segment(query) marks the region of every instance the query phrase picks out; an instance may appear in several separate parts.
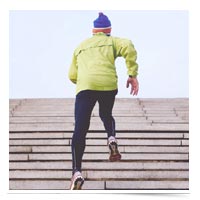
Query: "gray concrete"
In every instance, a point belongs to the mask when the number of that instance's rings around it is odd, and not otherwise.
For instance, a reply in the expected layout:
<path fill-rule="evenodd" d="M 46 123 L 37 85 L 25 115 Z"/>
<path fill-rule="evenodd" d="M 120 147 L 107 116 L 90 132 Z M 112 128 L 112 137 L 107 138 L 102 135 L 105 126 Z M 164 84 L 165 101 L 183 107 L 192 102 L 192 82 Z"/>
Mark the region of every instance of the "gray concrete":
<path fill-rule="evenodd" d="M 180 98 L 170 99 L 123 99 L 116 99 L 114 107 L 113 114 L 116 120 L 117 138 L 120 152 L 122 153 L 122 160 L 116 163 L 108 162 L 109 150 L 107 144 L 107 136 L 99 116 L 97 104 L 92 113 L 90 131 L 95 131 L 87 134 L 85 153 L 83 157 L 83 174 L 85 181 L 83 188 L 85 190 L 106 190 L 113 189 L 122 190 L 126 189 L 137 190 L 153 190 L 157 189 L 170 190 L 189 190 L 189 99 Z M 33 190 L 47 189 L 56 190 L 69 190 L 71 175 L 71 139 L 74 127 L 74 99 L 11 99 L 10 102 L 9 149 L 10 154 L 9 159 L 9 188 L 13 190 L 19 189 L 20 190 L 26 189 Z"/>

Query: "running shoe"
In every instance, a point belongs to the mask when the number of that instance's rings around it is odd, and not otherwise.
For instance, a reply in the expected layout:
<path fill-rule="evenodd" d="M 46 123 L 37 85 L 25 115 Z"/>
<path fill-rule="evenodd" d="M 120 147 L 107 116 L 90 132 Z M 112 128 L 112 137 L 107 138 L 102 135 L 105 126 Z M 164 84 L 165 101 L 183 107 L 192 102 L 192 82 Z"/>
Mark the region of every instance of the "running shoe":
<path fill-rule="evenodd" d="M 115 138 L 111 136 L 113 138 L 109 138 L 108 145 L 109 145 L 110 153 L 109 161 L 113 162 L 120 161 L 121 159 L 121 155 L 118 150 L 118 147 L 117 142 Z"/>
<path fill-rule="evenodd" d="M 84 182 L 84 179 L 79 171 L 75 172 L 71 179 L 71 181 L 70 190 L 81 190 L 82 186 Z"/>

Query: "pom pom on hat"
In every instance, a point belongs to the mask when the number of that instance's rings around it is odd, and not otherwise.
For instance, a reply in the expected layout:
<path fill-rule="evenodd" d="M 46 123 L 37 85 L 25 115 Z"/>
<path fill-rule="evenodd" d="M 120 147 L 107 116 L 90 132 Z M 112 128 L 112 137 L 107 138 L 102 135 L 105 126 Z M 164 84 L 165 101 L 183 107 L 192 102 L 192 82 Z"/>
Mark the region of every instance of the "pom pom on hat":
<path fill-rule="evenodd" d="M 105 15 L 101 12 L 100 11 L 99 16 L 96 20 L 94 20 L 93 24 L 94 22 L 94 28 L 106 28 L 111 27 L 111 23 L 107 16 Z"/>
<path fill-rule="evenodd" d="M 111 23 L 107 16 L 105 15 L 101 12 L 100 11 L 99 16 L 96 20 L 95 19 L 93 23 L 94 25 L 93 32 L 94 34 L 100 32 L 102 32 L 108 35 L 110 35 L 111 29 Z"/>

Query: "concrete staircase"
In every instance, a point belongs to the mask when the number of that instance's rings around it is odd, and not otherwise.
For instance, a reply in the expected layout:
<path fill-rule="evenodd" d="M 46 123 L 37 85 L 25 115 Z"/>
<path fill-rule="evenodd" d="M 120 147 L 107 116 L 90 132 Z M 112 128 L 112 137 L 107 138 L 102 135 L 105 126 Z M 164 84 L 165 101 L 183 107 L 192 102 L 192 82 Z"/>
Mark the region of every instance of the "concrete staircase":
<path fill-rule="evenodd" d="M 98 116 L 98 103 L 94 109 L 92 115 L 90 129 L 87 135 L 86 148 L 83 160 L 83 175 L 85 179 L 84 190 L 120 190 L 124 189 L 129 190 L 189 190 L 189 105 L 188 99 L 181 98 L 171 99 L 123 99 L 117 98 L 115 104 L 113 111 L 113 115 L 116 121 L 117 137 L 120 151 L 122 154 L 122 161 L 114 163 L 108 161 L 109 154 L 109 150 L 107 146 L 107 137 L 103 125 Z M 65 190 L 69 189 L 71 174 L 71 138 L 74 126 L 74 99 L 10 99 L 10 138 L 9 149 L 10 153 L 9 172 L 9 186 L 11 190 L 42 189 Z"/>

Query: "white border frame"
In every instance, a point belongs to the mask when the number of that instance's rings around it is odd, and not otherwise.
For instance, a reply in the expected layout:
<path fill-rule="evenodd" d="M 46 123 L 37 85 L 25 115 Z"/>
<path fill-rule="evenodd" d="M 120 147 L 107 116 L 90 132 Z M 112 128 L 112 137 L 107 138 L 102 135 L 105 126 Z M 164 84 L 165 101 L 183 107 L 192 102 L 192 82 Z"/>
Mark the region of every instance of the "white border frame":
<path fill-rule="evenodd" d="M 193 70 L 195 66 L 200 66 L 199 61 L 199 52 L 195 50 L 196 45 L 199 49 L 199 42 L 200 32 L 198 28 L 199 11 L 198 0 L 123 0 L 121 1 L 115 0 L 43 0 L 1 0 L 0 5 L 0 23 L 1 27 L 0 36 L 0 53 L 1 57 L 0 62 L 0 97 L 1 101 L 0 108 L 0 121 L 3 126 L 1 126 L 0 131 L 2 137 L 0 141 L 0 145 L 3 162 L 1 161 L 2 166 L 0 171 L 2 176 L 0 184 L 0 189 L 3 197 L 17 199 L 12 195 L 17 194 L 20 199 L 27 198 L 27 194 L 50 194 L 50 198 L 54 194 L 80 194 L 97 193 L 95 194 L 104 193 L 106 194 L 111 193 L 117 193 L 115 194 L 124 193 L 149 193 L 153 194 L 157 193 L 184 194 L 190 193 L 190 195 L 183 196 L 186 198 L 190 197 L 193 199 L 199 197 L 198 180 L 199 162 L 194 164 L 193 162 L 197 159 L 199 150 L 197 150 L 198 146 L 200 132 L 198 126 L 199 120 L 191 117 L 195 112 L 199 110 L 199 104 L 200 100 L 199 95 L 197 96 L 199 89 L 198 85 L 199 77 L 199 73 L 194 72 Z M 8 125 L 9 121 L 8 117 L 9 97 L 8 87 L 9 73 L 9 10 L 188 10 L 190 19 L 190 63 L 191 67 L 189 77 L 193 87 L 192 89 L 190 83 L 190 161 L 190 185 L 190 189 L 185 191 L 183 190 L 118 190 L 111 190 L 107 191 L 101 190 L 92 190 L 78 191 L 50 190 L 8 190 L 9 181 L 8 178 L 9 173 L 8 158 Z M 144 199 L 148 198 L 149 199 L 155 199 L 155 196 L 143 196 Z M 177 197 L 172 195 L 170 199 L 176 198 Z M 137 196 L 138 200 L 142 196 Z M 197 136 L 197 134 L 193 135 L 195 133 L 199 133 Z M 165 197 L 169 199 L 169 196 Z"/>

